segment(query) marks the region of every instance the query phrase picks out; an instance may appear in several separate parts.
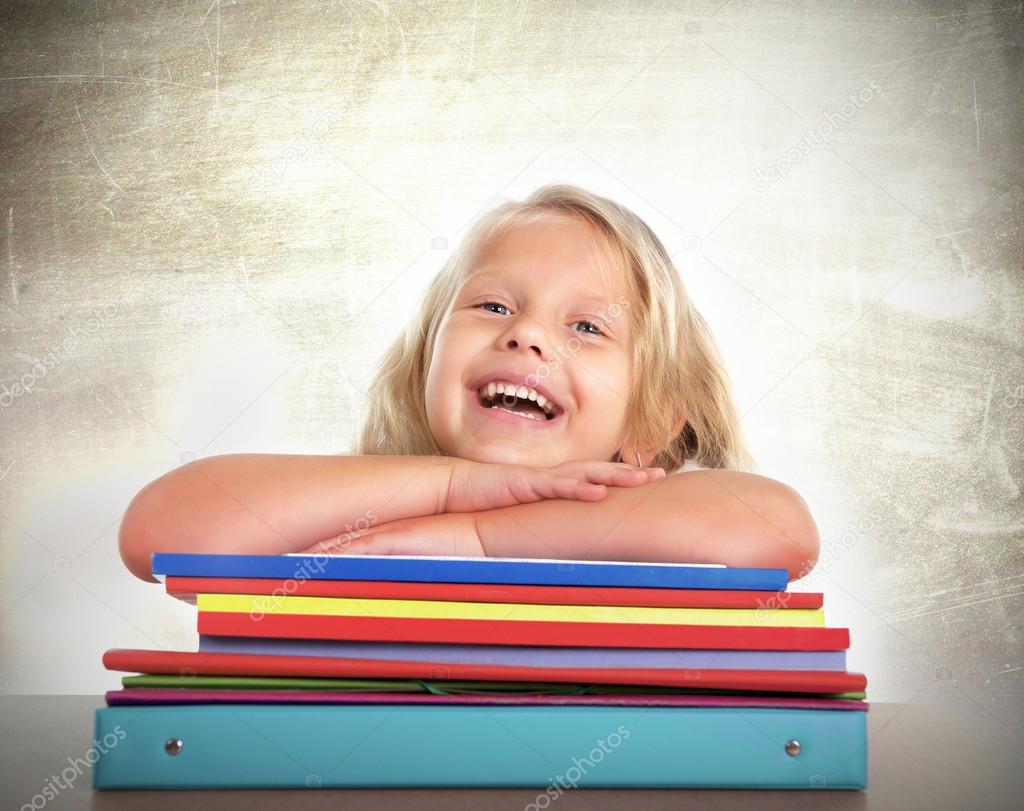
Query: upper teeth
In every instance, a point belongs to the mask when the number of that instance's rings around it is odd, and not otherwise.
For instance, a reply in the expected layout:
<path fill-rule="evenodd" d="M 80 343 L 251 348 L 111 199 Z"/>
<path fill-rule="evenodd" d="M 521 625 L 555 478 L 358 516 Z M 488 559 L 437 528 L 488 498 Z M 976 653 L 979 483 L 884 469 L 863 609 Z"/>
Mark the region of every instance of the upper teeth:
<path fill-rule="evenodd" d="M 556 411 L 556 406 L 543 395 L 528 386 L 501 381 L 493 381 L 477 390 L 481 397 L 492 399 L 498 394 L 505 394 L 519 398 L 534 401 L 546 412 L 553 415 Z"/>

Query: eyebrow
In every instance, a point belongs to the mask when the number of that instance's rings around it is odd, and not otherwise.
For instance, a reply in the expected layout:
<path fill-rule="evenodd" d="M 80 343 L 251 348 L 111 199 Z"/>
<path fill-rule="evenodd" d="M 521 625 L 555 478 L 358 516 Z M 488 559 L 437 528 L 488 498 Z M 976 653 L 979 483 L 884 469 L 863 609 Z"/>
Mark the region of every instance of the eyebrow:
<path fill-rule="evenodd" d="M 611 301 L 604 297 L 593 295 L 579 295 L 575 300 L 585 304 L 598 305 L 606 308 L 611 305 Z"/>

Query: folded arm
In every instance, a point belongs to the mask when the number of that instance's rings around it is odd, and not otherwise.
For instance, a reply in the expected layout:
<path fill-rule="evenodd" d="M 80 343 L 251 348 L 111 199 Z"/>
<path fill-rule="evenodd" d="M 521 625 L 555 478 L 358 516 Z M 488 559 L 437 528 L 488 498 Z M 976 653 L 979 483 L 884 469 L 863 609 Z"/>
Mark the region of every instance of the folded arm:
<path fill-rule="evenodd" d="M 554 499 L 470 513 L 447 513 L 405 519 L 379 526 L 340 549 L 336 544 L 316 545 L 301 551 L 349 554 L 442 555 L 685 563 L 718 563 L 734 567 L 785 568 L 791 581 L 809 574 L 819 555 L 818 529 L 801 497 L 785 484 L 760 476 L 734 471 L 710 470 L 671 475 L 661 480 L 636 487 L 609 487 L 606 498 L 595 502 Z"/>
<path fill-rule="evenodd" d="M 719 563 L 733 566 L 784 568 L 794 580 L 807 574 L 819 558 L 819 532 L 803 500 L 792 488 L 766 477 L 736 471 L 704 470 L 671 475 L 659 481 L 633 488 L 610 487 L 606 498 L 594 503 L 554 500 L 502 508 L 474 514 L 481 546 L 487 556 L 692 563 Z"/>
<path fill-rule="evenodd" d="M 280 554 L 301 551 L 315 541 L 331 538 L 341 541 L 380 524 L 442 512 L 455 460 L 449 457 L 384 455 L 356 456 L 269 454 L 227 454 L 200 459 L 172 470 L 145 486 L 129 504 L 119 528 L 119 549 L 124 564 L 137 577 L 151 582 L 150 560 L 152 552 L 178 552 Z"/>

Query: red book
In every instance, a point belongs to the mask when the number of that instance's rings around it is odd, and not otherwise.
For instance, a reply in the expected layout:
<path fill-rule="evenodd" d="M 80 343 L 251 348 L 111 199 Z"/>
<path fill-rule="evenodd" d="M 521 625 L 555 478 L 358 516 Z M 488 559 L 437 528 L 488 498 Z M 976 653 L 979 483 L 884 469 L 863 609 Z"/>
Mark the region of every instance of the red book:
<path fill-rule="evenodd" d="M 836 671 L 797 671 L 694 669 L 540 667 L 453 662 L 432 662 L 322 657 L 126 649 L 112 649 L 105 652 L 103 662 L 106 669 L 153 674 L 173 674 L 398 679 L 606 684 L 687 688 L 828 694 L 864 691 L 867 683 L 864 674 Z"/>
<path fill-rule="evenodd" d="M 200 634 L 244 637 L 517 645 L 652 648 L 684 648 L 750 650 L 846 650 L 849 646 L 849 631 L 845 628 L 681 625 L 620 623 L 411 618 L 267 614 L 256 619 L 248 613 L 199 611 L 197 627 Z"/>
<path fill-rule="evenodd" d="M 294 596 L 460 601 L 467 602 L 678 607 L 792 609 L 817 609 L 823 606 L 823 593 L 784 592 L 744 590 L 640 588 L 630 587 L 600 587 L 414 582 L 296 579 L 199 577 L 167 576 L 165 582 L 166 593 L 194 604 L 196 594 L 270 594 Z"/>

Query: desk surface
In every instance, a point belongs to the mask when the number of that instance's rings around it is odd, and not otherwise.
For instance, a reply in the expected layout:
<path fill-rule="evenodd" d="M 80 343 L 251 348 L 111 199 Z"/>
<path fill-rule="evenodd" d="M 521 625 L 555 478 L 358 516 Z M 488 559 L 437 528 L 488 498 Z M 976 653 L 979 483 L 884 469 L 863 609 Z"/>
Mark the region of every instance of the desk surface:
<path fill-rule="evenodd" d="M 869 714 L 869 789 L 863 791 L 570 790 L 557 801 L 558 811 L 633 807 L 674 809 L 775 809 L 791 811 L 802 809 L 1017 809 L 1024 794 L 1024 741 L 998 720 L 972 710 L 970 706 L 871 703 Z M 42 797 L 43 787 L 75 757 L 79 757 L 92 745 L 93 711 L 104 704 L 102 696 L 0 696 L 0 794 L 4 808 L 29 808 L 64 809 L 132 809 L 144 806 L 149 811 L 197 806 L 216 810 L 301 808 L 305 811 L 344 808 L 348 811 L 401 805 L 404 809 L 431 808 L 457 809 L 506 808 L 521 811 L 537 797 L 537 789 L 405 789 L 147 792 L 91 791 L 91 773 L 85 772 L 52 799 Z"/>

